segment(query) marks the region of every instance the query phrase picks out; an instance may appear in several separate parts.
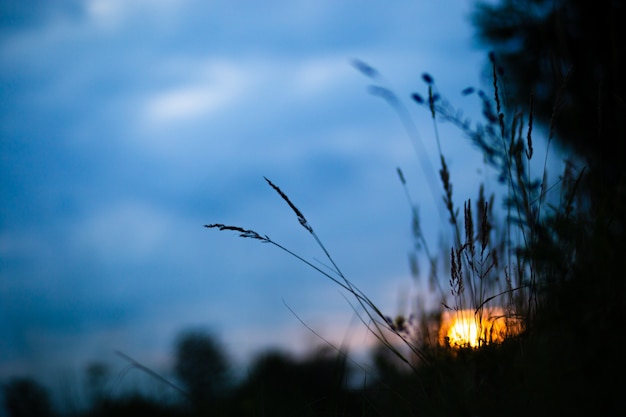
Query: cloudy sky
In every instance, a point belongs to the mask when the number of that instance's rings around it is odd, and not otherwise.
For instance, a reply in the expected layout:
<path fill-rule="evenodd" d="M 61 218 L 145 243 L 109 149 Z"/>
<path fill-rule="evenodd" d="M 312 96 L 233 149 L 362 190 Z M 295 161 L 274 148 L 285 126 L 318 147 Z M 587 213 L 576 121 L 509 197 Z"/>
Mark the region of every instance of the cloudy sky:
<path fill-rule="evenodd" d="M 263 180 L 264 175 L 283 189 L 306 216 L 345 274 L 391 316 L 398 313 L 408 294 L 428 296 L 410 277 L 407 255 L 411 247 L 410 210 L 395 168 L 402 167 L 414 200 L 419 203 L 426 233 L 436 247 L 441 223 L 420 160 L 437 158 L 432 122 L 425 110 L 409 102 L 412 91 L 426 92 L 422 72 L 434 75 L 440 92 L 471 114 L 477 100 L 459 94 L 464 87 L 478 84 L 486 53 L 475 46 L 468 17 L 472 4 L 470 0 L 377 2 L 320 0 L 283 2 L 172 0 L 69 0 L 53 2 L 2 2 L 0 36 L 0 375 L 79 372 L 87 361 L 117 362 L 116 349 L 150 365 L 167 367 L 176 332 L 189 327 L 212 328 L 238 361 L 271 345 L 302 351 L 319 342 L 286 307 L 285 302 L 311 327 L 338 344 L 347 333 L 355 345 L 369 342 L 350 326 L 353 312 L 335 284 L 275 247 L 203 227 L 207 223 L 226 223 L 257 230 L 314 262 L 325 262 L 321 251 L 284 202 Z M 442 147 L 449 160 L 458 201 L 476 196 L 478 181 L 495 181 L 482 170 L 482 159 L 459 133 L 442 125 Z M 427 154 L 418 155 L 394 109 L 366 89 L 373 82 L 392 88 L 409 110 Z M 383 76 L 373 81 L 349 64 L 356 57 L 377 68 Z"/>

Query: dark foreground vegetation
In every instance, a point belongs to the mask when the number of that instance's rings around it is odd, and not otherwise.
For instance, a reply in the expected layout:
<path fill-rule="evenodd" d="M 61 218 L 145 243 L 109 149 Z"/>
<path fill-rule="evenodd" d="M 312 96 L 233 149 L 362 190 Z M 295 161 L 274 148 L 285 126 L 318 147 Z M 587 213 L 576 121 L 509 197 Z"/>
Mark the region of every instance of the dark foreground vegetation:
<path fill-rule="evenodd" d="M 441 298 L 442 311 L 395 318 L 387 317 L 339 270 L 303 214 L 278 186 L 267 180 L 324 251 L 333 270 L 319 272 L 336 283 L 354 303 L 355 308 L 381 343 L 372 354 L 372 365 L 364 371 L 342 350 L 323 350 L 301 360 L 276 351 L 257 358 L 246 376 L 236 381 L 229 375 L 228 359 L 212 337 L 194 332 L 182 336 L 177 345 L 177 360 L 173 378 L 162 382 L 169 394 L 161 398 L 133 393 L 110 395 L 108 391 L 94 388 L 90 408 L 78 413 L 83 416 L 128 415 L 180 416 L 489 416 L 626 415 L 624 346 L 626 262 L 626 36 L 626 6 L 619 1 L 551 0 L 503 0 L 496 5 L 477 5 L 474 20 L 480 40 L 492 50 L 487 68 L 489 89 L 468 88 L 462 93 L 476 95 L 484 110 L 481 124 L 465 120 L 438 90 L 432 75 L 422 75 L 426 91 L 412 93 L 412 102 L 432 115 L 440 156 L 438 178 L 453 242 L 439 251 L 431 251 L 421 232 L 417 210 L 401 169 L 399 173 L 415 215 L 413 226 L 416 240 L 415 267 L 425 260 L 435 287 L 447 287 L 434 295 Z M 485 160 L 506 191 L 503 220 L 498 217 L 495 201 L 479 183 L 477 196 L 463 196 L 459 205 L 452 187 L 456 173 L 449 171 L 437 132 L 437 123 L 451 123 L 484 154 Z M 13 379 L 4 384 L 5 407 L 11 416 L 54 415 L 45 390 L 33 380 Z M 459 315 L 468 309 L 479 330 L 475 342 L 455 343 L 437 330 L 445 311 Z M 559 177 L 549 180 L 545 163 L 537 170 L 536 148 L 539 137 L 544 137 L 548 153 L 559 150 L 571 157 Z M 386 100 L 407 123 L 406 110 L 394 93 L 379 84 L 377 70 L 360 61 L 354 65 L 375 84 L 370 91 Z M 237 226 L 209 223 L 208 228 L 238 232 L 242 237 L 267 242 L 297 256 L 265 235 Z M 495 335 L 490 307 L 499 307 L 506 324 L 501 338 Z"/>

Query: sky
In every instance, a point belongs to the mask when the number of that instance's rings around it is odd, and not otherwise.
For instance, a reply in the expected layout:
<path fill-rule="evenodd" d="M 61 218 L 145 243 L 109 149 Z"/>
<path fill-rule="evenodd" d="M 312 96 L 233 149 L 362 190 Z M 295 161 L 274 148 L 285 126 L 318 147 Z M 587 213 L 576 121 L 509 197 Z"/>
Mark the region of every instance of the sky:
<path fill-rule="evenodd" d="M 51 381 L 60 375 L 75 379 L 92 360 L 123 366 L 116 349 L 158 370 L 171 366 L 174 338 L 183 329 L 200 328 L 213 330 L 236 362 L 275 345 L 303 353 L 322 342 L 299 322 L 298 317 L 334 344 L 346 339 L 358 347 L 373 341 L 354 321 L 354 312 L 336 284 L 276 247 L 203 227 L 206 223 L 222 223 L 256 230 L 325 269 L 327 259 L 284 201 L 264 180 L 264 175 L 283 190 L 306 217 L 343 272 L 388 315 L 409 311 L 403 306 L 417 298 L 428 303 L 427 288 L 411 277 L 407 255 L 412 248 L 410 208 L 395 168 L 402 167 L 413 199 L 418 203 L 425 233 L 435 248 L 443 227 L 420 160 L 438 160 L 430 114 L 410 101 L 412 91 L 427 91 L 420 74 L 427 72 L 435 78 L 439 91 L 457 106 L 477 115 L 477 100 L 459 93 L 467 86 L 480 84 L 487 51 L 477 46 L 469 19 L 472 0 L 378 2 L 319 0 L 240 2 L 185 0 L 2 1 L 0 41 L 0 376 L 33 375 Z M 480 155 L 458 131 L 440 125 L 443 151 L 447 156 L 458 203 L 476 196 L 479 181 L 495 182 L 495 176 L 485 172 Z M 418 153 L 398 116 L 385 101 L 367 91 L 372 83 L 392 89 L 409 112 L 423 146 Z M 373 81 L 350 64 L 356 58 L 376 68 L 382 76 Z"/>

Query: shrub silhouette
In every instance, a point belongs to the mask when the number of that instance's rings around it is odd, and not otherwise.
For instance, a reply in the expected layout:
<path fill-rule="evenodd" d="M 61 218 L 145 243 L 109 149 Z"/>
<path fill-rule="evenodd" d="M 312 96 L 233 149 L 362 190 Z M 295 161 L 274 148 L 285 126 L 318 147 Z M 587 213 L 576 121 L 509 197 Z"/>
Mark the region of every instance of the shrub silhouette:
<path fill-rule="evenodd" d="M 176 407 L 170 404 L 164 404 L 153 398 L 148 397 L 136 392 L 128 392 L 121 396 L 114 398 L 106 398 L 95 407 L 87 411 L 83 416 L 88 417 L 134 417 L 139 416 L 162 417 L 178 417 L 186 416 L 179 407 Z"/>
<path fill-rule="evenodd" d="M 174 371 L 186 391 L 193 406 L 199 409 L 205 409 L 216 405 L 216 401 L 225 395 L 229 387 L 230 382 L 229 373 L 229 361 L 224 351 L 215 338 L 207 332 L 198 330 L 188 330 L 181 333 L 178 337 L 175 347 L 176 362 Z"/>
<path fill-rule="evenodd" d="M 93 362 L 88 364 L 85 370 L 86 387 L 88 398 L 92 406 L 96 407 L 102 404 L 107 399 L 107 391 L 106 393 L 107 386 L 110 376 L 110 370 L 108 366 L 101 362 Z"/>
<path fill-rule="evenodd" d="M 301 360 L 296 359 L 285 353 L 275 350 L 261 354 L 252 364 L 248 377 L 239 389 L 237 396 L 238 411 L 243 415 L 269 415 L 273 416 L 310 415 L 350 415 L 351 410 L 355 410 L 357 399 L 344 387 L 350 372 L 343 357 L 321 350 Z"/>
<path fill-rule="evenodd" d="M 55 415 L 51 403 L 48 391 L 40 384 L 32 378 L 19 378 L 12 379 L 7 383 L 3 387 L 5 406 L 7 412 L 10 417 L 47 417 Z"/>
<path fill-rule="evenodd" d="M 494 51 L 501 64 L 500 69 L 506 78 L 511 105 L 527 107 L 530 92 L 535 92 L 535 112 L 537 121 L 550 127 L 556 134 L 555 138 L 589 160 L 592 169 L 605 171 L 604 179 L 613 180 L 625 173 L 626 144 L 623 140 L 626 132 L 624 123 L 626 88 L 623 75 L 626 71 L 626 25 L 626 7 L 618 1 L 592 2 L 581 0 L 536 0 L 530 1 L 502 0 L 496 3 L 480 3 L 474 11 L 473 18 L 479 39 Z"/>
<path fill-rule="evenodd" d="M 533 330 L 525 347 L 525 361 L 531 371 L 526 373 L 529 403 L 547 406 L 543 411 L 549 414 L 594 414 L 602 410 L 608 415 L 623 415 L 626 410 L 618 401 L 623 385 L 611 383 L 622 379 L 624 361 L 620 346 L 611 335 L 622 332 L 625 317 L 626 271 L 626 173 L 626 87 L 623 75 L 626 71 L 626 52 L 625 33 L 626 7 L 620 2 L 603 2 L 535 0 L 531 2 L 503 0 L 496 4 L 479 6 L 473 16 L 479 37 L 488 47 L 493 48 L 509 87 L 511 105 L 523 105 L 531 92 L 535 91 L 535 112 L 538 122 L 549 128 L 549 137 L 574 150 L 588 169 L 582 179 L 575 211 L 563 206 L 550 220 L 549 233 L 531 247 L 529 253 L 540 265 L 550 285 L 545 287 Z"/>

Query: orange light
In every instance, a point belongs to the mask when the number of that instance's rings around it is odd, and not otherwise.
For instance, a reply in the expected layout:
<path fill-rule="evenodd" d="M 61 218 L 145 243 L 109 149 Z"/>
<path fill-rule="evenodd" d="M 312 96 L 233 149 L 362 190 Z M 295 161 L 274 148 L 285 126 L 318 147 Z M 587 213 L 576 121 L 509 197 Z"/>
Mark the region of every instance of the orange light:
<path fill-rule="evenodd" d="M 521 331 L 521 324 L 519 320 L 506 317 L 503 308 L 483 308 L 482 315 L 475 314 L 474 310 L 445 311 L 442 316 L 441 324 L 439 332 L 439 341 L 441 345 L 455 347 L 468 347 L 475 348 L 486 344 L 502 342 L 506 337 L 517 334 Z"/>

